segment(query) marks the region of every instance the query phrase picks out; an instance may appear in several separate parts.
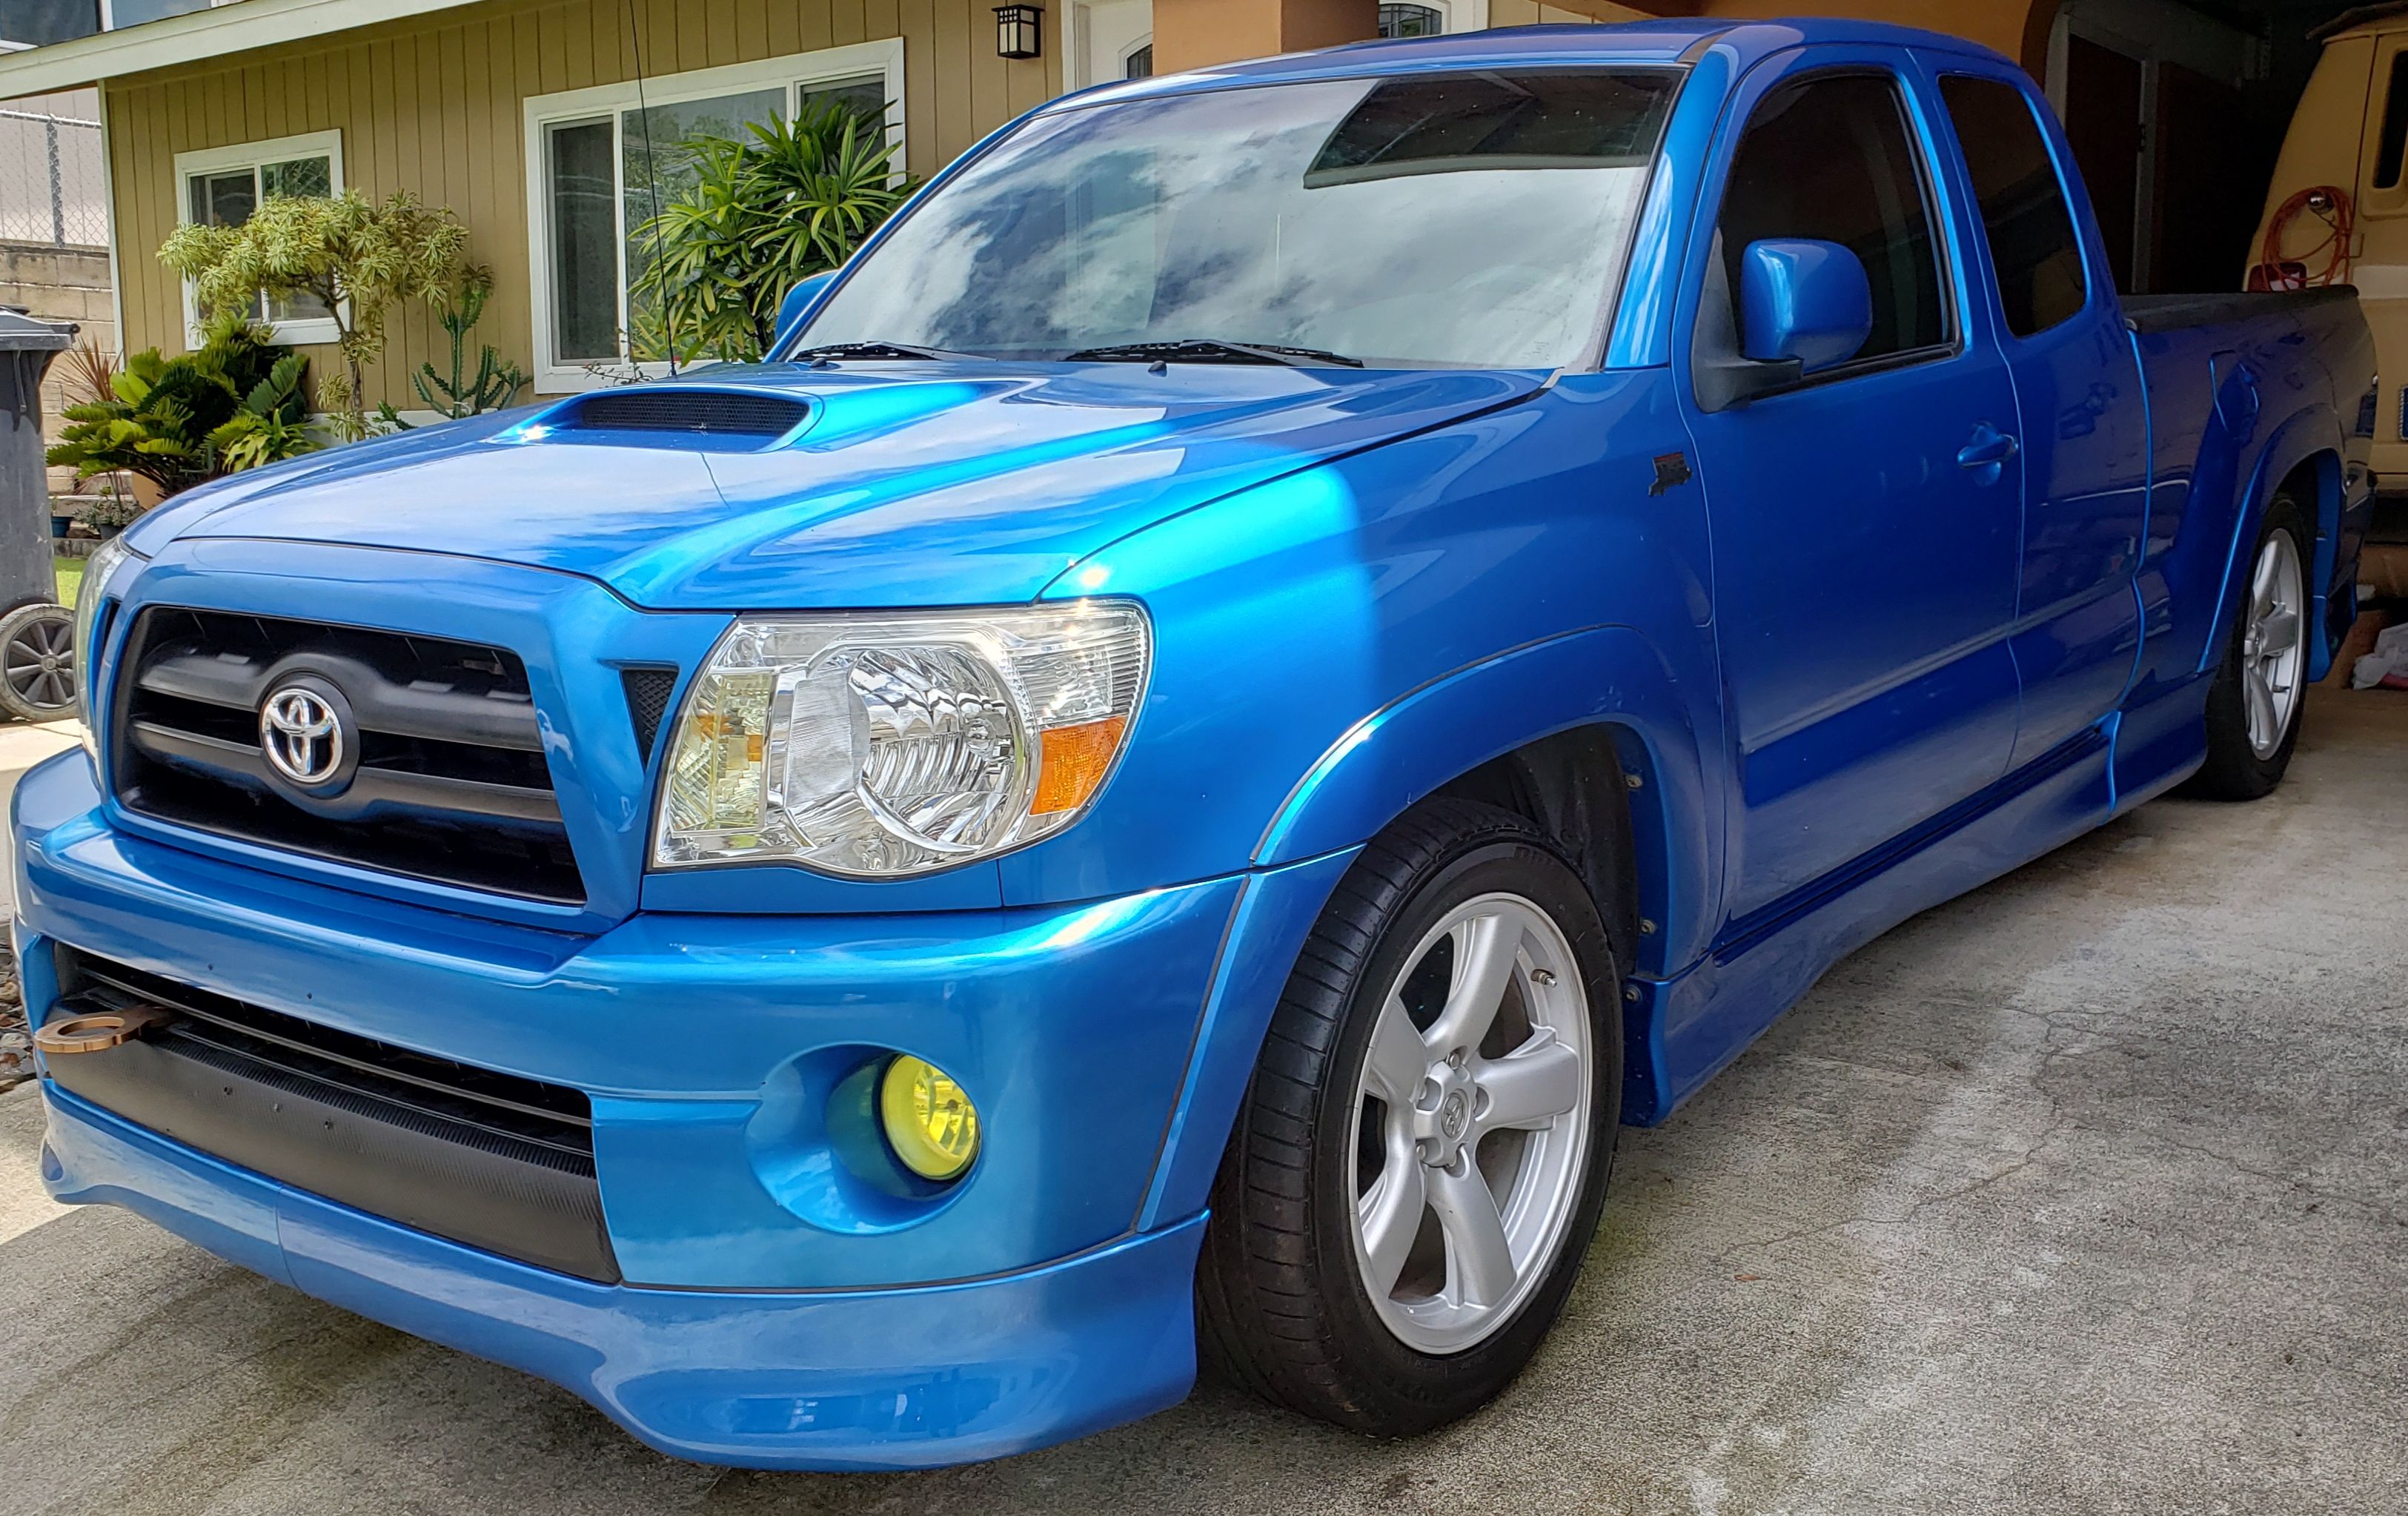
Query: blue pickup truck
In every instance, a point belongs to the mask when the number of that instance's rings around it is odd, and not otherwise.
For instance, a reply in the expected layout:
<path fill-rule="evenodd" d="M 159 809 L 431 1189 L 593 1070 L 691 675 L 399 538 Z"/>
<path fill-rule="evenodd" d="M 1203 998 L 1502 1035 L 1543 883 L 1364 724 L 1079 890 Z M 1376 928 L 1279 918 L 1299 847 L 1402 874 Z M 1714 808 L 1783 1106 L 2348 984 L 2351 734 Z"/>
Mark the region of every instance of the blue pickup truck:
<path fill-rule="evenodd" d="M 840 271 L 796 290 L 772 357 L 345 448 L 193 491 L 96 556 L 78 609 L 91 743 L 27 774 L 13 801 L 18 950 L 42 1064 L 52 1193 L 122 1206 L 294 1288 L 566 1385 L 653 1447 L 712 1463 L 894 1468 L 993 1456 L 1095 1430 L 1179 1401 L 1204 1358 L 1276 1402 L 1370 1434 L 1405 1435 L 1469 1413 L 1512 1379 L 1563 1309 L 1604 1204 L 1618 1124 L 1661 1122 L 1852 947 L 2176 786 L 2243 800 L 2276 785 L 2351 604 L 2371 487 L 2372 343 L 2350 292 L 2119 301 L 2063 137 L 2026 75 L 1966 43 L 1870 24 L 1692 22 L 1502 31 L 1335 50 L 1109 87 L 1047 104 L 949 167 Z"/>

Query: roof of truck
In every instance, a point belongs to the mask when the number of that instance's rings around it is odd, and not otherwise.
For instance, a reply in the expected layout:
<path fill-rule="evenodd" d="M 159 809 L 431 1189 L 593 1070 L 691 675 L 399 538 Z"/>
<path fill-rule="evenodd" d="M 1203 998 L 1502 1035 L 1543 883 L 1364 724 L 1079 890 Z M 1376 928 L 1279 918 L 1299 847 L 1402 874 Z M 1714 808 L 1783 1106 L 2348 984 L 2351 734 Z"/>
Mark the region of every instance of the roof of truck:
<path fill-rule="evenodd" d="M 1690 61 L 1709 47 L 1728 48 L 1742 70 L 1770 53 L 1810 43 L 1900 46 L 1999 56 L 1992 49 L 1956 36 L 1890 24 L 1834 18 L 1758 22 L 1669 19 L 1613 24 L 1547 24 L 1506 27 L 1415 38 L 1354 43 L 1311 51 L 1236 61 L 1182 73 L 1111 83 L 1061 98 L 1087 106 L 1102 98 L 1133 98 L 1244 81 L 1405 73 L 1450 68 L 1577 63 L 1669 64 Z"/>

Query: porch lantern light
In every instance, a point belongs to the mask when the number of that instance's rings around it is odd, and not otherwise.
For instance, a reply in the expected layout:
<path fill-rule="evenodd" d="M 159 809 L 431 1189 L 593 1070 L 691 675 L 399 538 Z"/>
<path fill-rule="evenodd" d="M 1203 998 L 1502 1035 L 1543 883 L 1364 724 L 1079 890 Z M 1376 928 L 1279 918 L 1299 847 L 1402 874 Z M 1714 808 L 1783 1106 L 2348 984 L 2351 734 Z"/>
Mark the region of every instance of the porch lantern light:
<path fill-rule="evenodd" d="M 1033 59 L 1040 56 L 1040 8 L 1032 5 L 1011 4 L 994 7 L 996 20 L 996 51 L 1004 59 Z"/>

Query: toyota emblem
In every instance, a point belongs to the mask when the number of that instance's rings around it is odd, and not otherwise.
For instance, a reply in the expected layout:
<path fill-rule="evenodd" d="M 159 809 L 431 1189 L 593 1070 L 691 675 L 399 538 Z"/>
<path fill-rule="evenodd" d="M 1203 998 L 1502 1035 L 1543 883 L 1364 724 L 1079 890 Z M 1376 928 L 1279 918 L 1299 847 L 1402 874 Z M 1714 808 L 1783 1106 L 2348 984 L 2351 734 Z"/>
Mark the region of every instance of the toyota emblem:
<path fill-rule="evenodd" d="M 261 748 L 269 765 L 280 776 L 301 787 L 323 785 L 339 772 L 346 753 L 343 723 L 334 704 L 318 691 L 305 686 L 289 685 L 273 691 L 260 710 Z"/>

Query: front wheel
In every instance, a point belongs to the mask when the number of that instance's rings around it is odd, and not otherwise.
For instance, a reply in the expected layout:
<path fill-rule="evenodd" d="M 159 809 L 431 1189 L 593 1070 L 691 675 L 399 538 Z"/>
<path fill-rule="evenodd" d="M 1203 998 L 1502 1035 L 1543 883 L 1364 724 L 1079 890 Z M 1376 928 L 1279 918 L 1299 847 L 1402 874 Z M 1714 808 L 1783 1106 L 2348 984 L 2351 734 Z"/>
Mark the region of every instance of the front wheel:
<path fill-rule="evenodd" d="M 1424 806 L 1376 838 L 1341 881 L 1307 943 L 1282 1000 L 1216 1183 L 1198 1282 L 1200 1336 L 1209 1358 L 1255 1393 L 1305 1413 L 1376 1436 L 1407 1436 L 1461 1417 L 1493 1397 L 1523 1368 L 1559 1313 L 1597 1224 L 1618 1127 L 1622 1072 L 1618 958 L 1588 890 L 1552 843 L 1521 816 L 1483 805 L 1446 800 Z"/>
<path fill-rule="evenodd" d="M 2306 538 L 2300 511 L 2287 495 L 2275 496 L 2257 546 L 2230 640 L 2209 693 L 2206 716 L 2207 758 L 2189 787 L 2193 794 L 2219 800 L 2255 800 L 2272 791 L 2283 778 L 2297 744 L 2303 711 L 2312 609 L 2306 577 Z"/>

